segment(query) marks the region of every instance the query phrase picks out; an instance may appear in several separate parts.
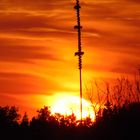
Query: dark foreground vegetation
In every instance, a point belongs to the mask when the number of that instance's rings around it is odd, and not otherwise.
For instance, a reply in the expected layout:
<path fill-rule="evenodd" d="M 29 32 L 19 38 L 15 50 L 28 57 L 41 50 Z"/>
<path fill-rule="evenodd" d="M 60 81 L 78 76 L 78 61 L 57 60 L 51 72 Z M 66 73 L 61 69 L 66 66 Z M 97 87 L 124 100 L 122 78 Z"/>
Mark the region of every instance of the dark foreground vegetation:
<path fill-rule="evenodd" d="M 79 120 L 78 122 L 73 114 L 69 116 L 63 116 L 60 114 L 51 115 L 49 107 L 45 107 L 39 110 L 38 111 L 38 115 L 34 117 L 29 121 L 27 114 L 25 113 L 23 117 L 21 118 L 16 107 L 0 107 L 0 139 L 5 140 L 126 140 L 130 139 L 134 140 L 136 139 L 140 139 L 140 104 L 139 99 L 140 95 L 138 83 L 135 89 L 130 86 L 125 79 L 122 79 L 121 83 L 118 84 L 114 90 L 116 96 L 117 102 L 111 99 L 113 94 L 111 94 L 109 89 L 107 85 L 107 89 L 106 92 L 107 94 L 103 109 L 98 107 L 98 111 L 96 111 L 96 119 L 93 123 L 90 118 L 85 119 L 81 124 Z M 95 105 L 94 108 L 95 110 Z"/>

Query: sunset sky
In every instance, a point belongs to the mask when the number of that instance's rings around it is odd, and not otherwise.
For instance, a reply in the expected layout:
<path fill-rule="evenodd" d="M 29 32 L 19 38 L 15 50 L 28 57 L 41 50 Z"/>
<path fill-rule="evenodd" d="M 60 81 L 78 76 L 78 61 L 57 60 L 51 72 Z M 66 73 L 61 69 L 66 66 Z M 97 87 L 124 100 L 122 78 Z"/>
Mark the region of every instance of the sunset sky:
<path fill-rule="evenodd" d="M 50 105 L 54 97 L 60 94 L 79 95 L 79 78 L 77 57 L 74 57 L 74 54 L 77 50 L 77 33 L 72 26 L 76 25 L 76 13 L 74 9 L 75 0 L 0 0 L 0 105 L 16 105 L 23 111 L 29 111 L 30 114 L 37 109 L 46 105 Z M 85 84 L 92 79 L 111 79 L 125 74 L 128 75 L 134 75 L 140 66 L 140 0 L 81 0 L 81 23 L 83 27 L 82 32 L 82 46 L 85 53 L 83 57 L 83 79 Z"/>

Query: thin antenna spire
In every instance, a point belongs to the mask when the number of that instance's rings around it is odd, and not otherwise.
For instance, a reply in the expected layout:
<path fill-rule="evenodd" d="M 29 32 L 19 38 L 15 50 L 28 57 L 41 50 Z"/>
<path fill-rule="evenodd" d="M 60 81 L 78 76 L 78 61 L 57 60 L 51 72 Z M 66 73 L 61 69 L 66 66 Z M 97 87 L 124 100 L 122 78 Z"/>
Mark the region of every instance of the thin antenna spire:
<path fill-rule="evenodd" d="M 79 51 L 75 52 L 75 56 L 78 56 L 78 67 L 79 65 L 78 69 L 79 67 L 80 81 L 80 111 L 81 115 L 80 113 L 81 117 L 81 124 L 82 122 L 82 56 L 84 53 L 83 51 L 82 53 L 81 42 L 81 30 L 82 28 L 80 20 L 80 7 L 81 9 L 80 5 L 79 0 L 76 0 L 76 5 L 74 7 L 75 11 L 76 9 L 77 21 L 77 25 L 73 27 L 75 28 L 73 29 L 77 29 L 78 35 L 78 50 Z"/>

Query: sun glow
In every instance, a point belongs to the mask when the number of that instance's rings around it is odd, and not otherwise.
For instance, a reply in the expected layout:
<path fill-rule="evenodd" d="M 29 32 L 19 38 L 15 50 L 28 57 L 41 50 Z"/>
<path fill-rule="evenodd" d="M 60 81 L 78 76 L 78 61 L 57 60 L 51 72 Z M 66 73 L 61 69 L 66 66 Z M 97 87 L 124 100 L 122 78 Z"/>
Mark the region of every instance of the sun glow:
<path fill-rule="evenodd" d="M 72 115 L 70 114 L 74 113 L 78 121 L 79 119 L 80 121 L 80 100 L 78 96 L 62 96 L 58 98 L 57 98 L 54 104 L 52 105 L 51 110 L 52 114 L 59 113 L 63 115 Z M 82 99 L 83 107 L 82 118 L 84 119 L 88 117 L 90 117 L 94 122 L 95 116 L 95 112 L 94 114 L 93 108 L 92 108 L 90 103 L 84 99 Z"/>

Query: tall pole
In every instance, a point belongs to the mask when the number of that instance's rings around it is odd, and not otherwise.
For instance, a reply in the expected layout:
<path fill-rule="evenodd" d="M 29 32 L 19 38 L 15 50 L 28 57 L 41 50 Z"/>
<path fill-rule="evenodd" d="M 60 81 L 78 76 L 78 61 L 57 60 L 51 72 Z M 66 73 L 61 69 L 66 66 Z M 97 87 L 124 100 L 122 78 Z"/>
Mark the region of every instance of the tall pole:
<path fill-rule="evenodd" d="M 78 56 L 78 64 L 79 68 L 78 66 L 79 70 L 79 76 L 80 80 L 79 78 L 80 82 L 80 110 L 81 124 L 82 122 L 82 56 L 84 53 L 83 51 L 82 53 L 81 42 L 81 31 L 82 27 L 80 21 L 80 7 L 81 9 L 80 5 L 79 0 L 76 0 L 76 5 L 74 7 L 75 11 L 76 9 L 77 21 L 77 25 L 73 27 L 76 29 L 77 29 L 78 37 L 78 50 L 79 51 L 75 52 L 75 56 Z"/>

